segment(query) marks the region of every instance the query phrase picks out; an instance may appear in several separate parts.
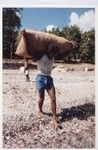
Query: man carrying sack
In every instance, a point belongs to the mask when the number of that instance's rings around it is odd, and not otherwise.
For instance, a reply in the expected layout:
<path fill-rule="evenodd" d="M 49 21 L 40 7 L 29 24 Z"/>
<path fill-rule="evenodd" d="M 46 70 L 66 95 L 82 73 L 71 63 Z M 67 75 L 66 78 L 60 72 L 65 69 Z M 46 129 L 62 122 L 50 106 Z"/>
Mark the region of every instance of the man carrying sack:
<path fill-rule="evenodd" d="M 37 61 L 37 67 L 36 84 L 36 88 L 38 92 L 39 98 L 38 104 L 38 108 L 39 112 L 38 113 L 38 117 L 41 118 L 43 117 L 45 113 L 44 114 L 42 107 L 43 109 L 43 104 L 45 97 L 45 90 L 46 90 L 50 98 L 51 102 L 52 119 L 51 123 L 53 127 L 58 128 L 56 127 L 60 127 L 60 125 L 57 120 L 56 111 L 56 98 L 55 87 L 53 82 L 53 78 L 51 77 L 51 73 L 53 68 L 54 58 L 57 54 L 59 52 L 59 48 L 58 47 L 53 45 L 53 46 L 51 45 L 48 50 L 47 54 L 45 54 L 38 60 Z M 25 67 L 25 71 L 29 70 L 28 69 L 28 59 L 26 59 Z M 26 74 L 26 80 L 29 81 L 30 79 L 28 74 Z"/>
<path fill-rule="evenodd" d="M 39 98 L 38 105 L 39 113 L 38 111 L 38 115 L 41 119 L 45 113 L 43 111 L 43 104 L 45 96 L 45 90 L 46 90 L 50 98 L 51 102 L 52 120 L 51 122 L 54 127 L 60 127 L 60 125 L 58 123 L 56 113 L 56 98 L 55 87 L 53 82 L 53 78 L 51 77 L 51 73 L 53 68 L 54 58 L 58 53 L 69 53 L 76 44 L 76 43 L 71 42 L 66 39 L 58 37 L 54 35 L 46 34 L 48 33 L 43 33 L 35 31 L 30 31 L 30 35 L 27 31 L 27 33 L 24 31 L 23 30 L 21 39 L 17 49 L 16 54 L 25 58 L 25 64 L 24 71 L 26 74 L 26 81 L 30 81 L 28 70 L 28 58 L 33 58 L 37 63 L 37 67 L 36 84 L 36 88 L 38 92 Z"/>

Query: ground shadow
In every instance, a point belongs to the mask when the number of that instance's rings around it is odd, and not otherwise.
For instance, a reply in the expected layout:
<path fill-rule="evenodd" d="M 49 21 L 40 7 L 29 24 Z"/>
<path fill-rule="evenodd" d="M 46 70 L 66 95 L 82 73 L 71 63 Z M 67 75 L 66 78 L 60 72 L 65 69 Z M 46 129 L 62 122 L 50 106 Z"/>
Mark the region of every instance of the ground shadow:
<path fill-rule="evenodd" d="M 60 121 L 61 122 L 65 121 L 66 119 L 66 121 L 71 120 L 74 118 L 77 118 L 81 120 L 87 119 L 88 117 L 96 115 L 95 114 L 95 105 L 91 103 L 86 103 L 83 105 L 79 105 L 74 107 L 68 108 L 62 108 L 62 111 L 56 115 L 61 118 Z"/>
<path fill-rule="evenodd" d="M 96 115 L 95 114 L 95 105 L 91 103 L 84 103 L 86 104 L 70 107 L 72 108 L 64 108 L 60 109 L 63 110 L 59 113 L 57 115 L 58 119 L 60 116 L 60 122 L 62 122 L 66 120 L 67 121 L 74 119 L 72 118 L 77 118 L 81 120 L 87 119 L 88 117 Z M 52 113 L 50 113 L 44 112 L 44 114 L 50 117 L 51 115 L 52 117 Z"/>

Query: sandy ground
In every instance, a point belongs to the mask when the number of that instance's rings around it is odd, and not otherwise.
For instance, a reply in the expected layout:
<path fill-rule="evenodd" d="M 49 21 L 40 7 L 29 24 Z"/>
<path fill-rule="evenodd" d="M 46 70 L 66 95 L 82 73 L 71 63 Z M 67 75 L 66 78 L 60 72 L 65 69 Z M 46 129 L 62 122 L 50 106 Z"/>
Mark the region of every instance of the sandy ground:
<path fill-rule="evenodd" d="M 58 119 L 62 126 L 62 129 L 56 129 L 52 128 L 50 123 L 51 119 L 51 113 L 50 100 L 46 92 L 45 99 L 43 108 L 46 113 L 45 117 L 41 120 L 37 118 L 38 106 L 37 108 L 38 97 L 35 85 L 35 78 L 37 70 L 35 64 L 31 64 L 30 74 L 30 78 L 31 78 L 30 82 L 26 82 L 24 74 L 20 74 L 19 68 L 22 64 L 18 61 L 16 64 L 10 63 L 5 62 L 3 66 L 4 67 L 3 72 L 3 147 L 6 148 L 94 148 L 95 146 L 95 78 L 94 65 L 80 64 L 79 65 L 59 64 L 56 63 L 53 70 L 52 75 L 55 84 L 57 101 L 57 113 Z M 89 68 L 89 71 L 83 71 L 86 66 Z"/>

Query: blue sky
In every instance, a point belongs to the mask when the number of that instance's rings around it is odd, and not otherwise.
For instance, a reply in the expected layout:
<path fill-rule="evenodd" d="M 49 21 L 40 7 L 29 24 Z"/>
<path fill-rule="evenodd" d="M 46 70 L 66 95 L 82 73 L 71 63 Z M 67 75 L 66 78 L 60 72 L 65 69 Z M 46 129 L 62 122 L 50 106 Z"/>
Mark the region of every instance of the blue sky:
<path fill-rule="evenodd" d="M 84 28 L 90 28 L 88 29 L 83 29 L 85 30 L 89 30 L 92 27 L 94 27 L 95 21 L 94 22 L 95 13 L 95 9 L 93 8 L 24 8 L 22 14 L 22 18 L 21 22 L 22 26 L 22 30 L 24 28 L 34 28 L 38 30 L 41 30 L 48 27 L 58 27 L 62 29 L 65 25 L 70 25 L 77 24 L 81 29 Z"/>

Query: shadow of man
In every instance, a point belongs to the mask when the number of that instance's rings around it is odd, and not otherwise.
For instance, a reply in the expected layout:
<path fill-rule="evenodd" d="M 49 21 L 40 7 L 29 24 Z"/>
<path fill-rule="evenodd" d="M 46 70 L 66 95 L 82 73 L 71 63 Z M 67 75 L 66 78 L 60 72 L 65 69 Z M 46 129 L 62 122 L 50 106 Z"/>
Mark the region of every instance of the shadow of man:
<path fill-rule="evenodd" d="M 77 118 L 81 120 L 87 119 L 88 117 L 96 115 L 95 114 L 95 105 L 91 103 L 85 103 L 84 105 L 80 105 L 69 108 L 62 108 L 62 111 L 56 115 L 61 118 L 60 121 L 61 122 L 65 121 L 66 119 L 66 121 L 71 120 L 74 118 Z"/>

